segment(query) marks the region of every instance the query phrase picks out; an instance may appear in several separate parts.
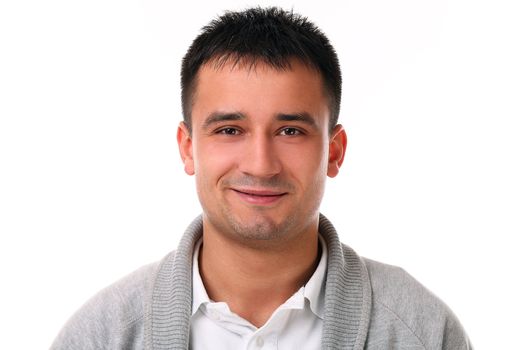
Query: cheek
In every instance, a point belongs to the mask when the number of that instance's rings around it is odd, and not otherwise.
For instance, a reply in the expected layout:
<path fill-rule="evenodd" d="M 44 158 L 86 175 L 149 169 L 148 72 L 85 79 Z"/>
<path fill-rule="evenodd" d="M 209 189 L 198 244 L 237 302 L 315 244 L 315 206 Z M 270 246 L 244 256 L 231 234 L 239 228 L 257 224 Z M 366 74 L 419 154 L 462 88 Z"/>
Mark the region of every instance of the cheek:
<path fill-rule="evenodd" d="M 225 147 L 224 145 L 212 144 L 202 144 L 194 147 L 194 155 L 195 173 L 198 184 L 202 184 L 206 183 L 210 184 L 218 182 L 220 178 L 232 168 L 235 163 L 234 155 L 238 154 L 230 149 L 232 147 Z"/>
<path fill-rule="evenodd" d="M 325 146 L 323 142 L 313 142 L 311 143 L 305 143 L 295 147 L 296 146 L 285 145 L 280 152 L 283 163 L 288 173 L 296 179 L 301 185 L 305 191 L 315 191 L 314 187 L 324 183 L 326 177 L 328 157 L 327 146 Z"/>

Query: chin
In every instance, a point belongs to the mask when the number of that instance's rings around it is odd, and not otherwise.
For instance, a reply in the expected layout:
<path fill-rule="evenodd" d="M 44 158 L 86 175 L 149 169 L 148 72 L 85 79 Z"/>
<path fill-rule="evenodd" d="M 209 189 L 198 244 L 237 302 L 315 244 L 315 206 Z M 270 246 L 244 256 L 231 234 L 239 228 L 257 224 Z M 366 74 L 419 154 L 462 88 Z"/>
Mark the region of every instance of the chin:
<path fill-rule="evenodd" d="M 294 227 L 295 220 L 293 216 L 289 216 L 283 219 L 277 219 L 273 218 L 269 215 L 259 214 L 253 214 L 241 218 L 239 217 L 235 218 L 230 217 L 230 225 L 237 236 L 249 240 L 253 240 L 264 241 L 282 238 L 285 237 L 292 227 Z"/>

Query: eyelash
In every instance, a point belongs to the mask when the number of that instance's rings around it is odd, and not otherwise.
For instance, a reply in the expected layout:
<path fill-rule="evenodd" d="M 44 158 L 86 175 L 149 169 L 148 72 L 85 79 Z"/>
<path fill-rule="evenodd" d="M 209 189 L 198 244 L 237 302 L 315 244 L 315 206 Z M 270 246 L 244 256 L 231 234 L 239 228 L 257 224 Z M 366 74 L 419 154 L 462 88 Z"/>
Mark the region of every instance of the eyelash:
<path fill-rule="evenodd" d="M 288 136 L 295 136 L 304 135 L 304 132 L 301 130 L 297 128 L 293 127 L 286 127 L 284 128 L 283 128 L 279 131 L 279 135 Z M 293 131 L 294 133 L 294 135 L 286 135 L 286 131 Z"/>
<path fill-rule="evenodd" d="M 279 135 L 286 136 L 291 136 L 289 137 L 303 135 L 305 134 L 305 132 L 298 128 L 294 127 L 286 127 L 281 129 L 280 129 L 277 134 Z M 225 127 L 215 131 L 216 134 L 218 134 L 230 136 L 235 136 L 239 135 L 242 131 L 237 128 L 233 127 Z M 295 133 L 292 135 L 287 135 L 286 132 L 289 132 L 292 131 Z"/>
<path fill-rule="evenodd" d="M 240 131 L 239 129 L 231 127 L 226 127 L 221 129 L 220 129 L 215 132 L 217 134 L 219 134 L 231 136 L 238 135 L 238 134 Z M 236 133 L 234 134 L 233 134 L 226 131 L 233 131 Z"/>

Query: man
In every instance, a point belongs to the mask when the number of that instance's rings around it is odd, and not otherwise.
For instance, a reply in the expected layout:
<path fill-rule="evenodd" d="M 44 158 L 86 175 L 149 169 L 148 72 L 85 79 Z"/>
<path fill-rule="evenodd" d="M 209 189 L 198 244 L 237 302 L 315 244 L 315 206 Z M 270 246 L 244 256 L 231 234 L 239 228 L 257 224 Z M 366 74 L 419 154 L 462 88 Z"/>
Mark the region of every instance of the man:
<path fill-rule="evenodd" d="M 456 318 L 444 304 L 401 269 L 359 257 L 353 250 L 339 242 L 335 228 L 319 212 L 326 176 L 336 177 L 344 159 L 347 140 L 343 127 L 337 123 L 341 96 L 341 76 L 337 56 L 327 38 L 311 23 L 301 16 L 275 8 L 263 9 L 257 8 L 224 15 L 206 26 L 190 47 L 183 61 L 181 78 L 184 121 L 179 126 L 177 137 L 185 172 L 194 176 L 203 214 L 188 227 L 177 249 L 159 262 L 142 268 L 101 292 L 86 304 L 67 324 L 56 339 L 52 349 L 318 349 L 470 349 L 469 341 Z"/>

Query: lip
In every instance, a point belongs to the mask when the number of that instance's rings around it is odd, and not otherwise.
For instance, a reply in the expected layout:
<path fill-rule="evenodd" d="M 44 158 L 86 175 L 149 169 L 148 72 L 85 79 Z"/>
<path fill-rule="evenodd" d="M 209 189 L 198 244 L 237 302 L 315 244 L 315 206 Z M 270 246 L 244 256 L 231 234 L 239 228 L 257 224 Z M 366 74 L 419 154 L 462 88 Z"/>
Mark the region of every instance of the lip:
<path fill-rule="evenodd" d="M 232 191 L 238 195 L 242 200 L 250 204 L 261 205 L 269 205 L 274 204 L 284 197 L 288 192 L 283 192 L 271 190 L 261 189 L 246 189 L 232 188 Z"/>

